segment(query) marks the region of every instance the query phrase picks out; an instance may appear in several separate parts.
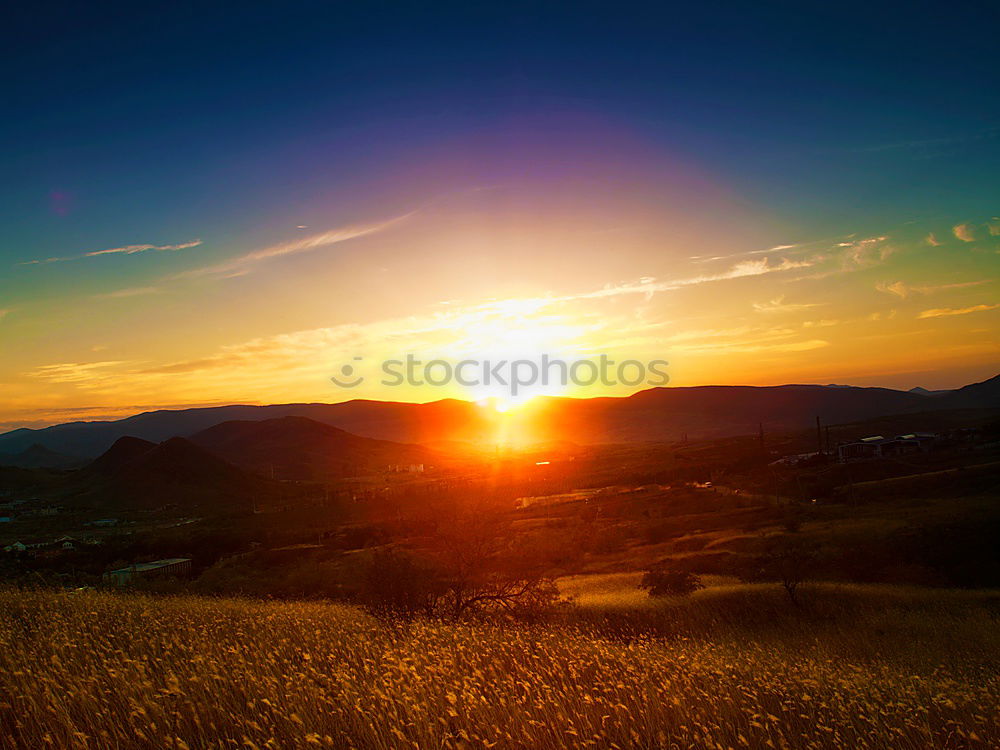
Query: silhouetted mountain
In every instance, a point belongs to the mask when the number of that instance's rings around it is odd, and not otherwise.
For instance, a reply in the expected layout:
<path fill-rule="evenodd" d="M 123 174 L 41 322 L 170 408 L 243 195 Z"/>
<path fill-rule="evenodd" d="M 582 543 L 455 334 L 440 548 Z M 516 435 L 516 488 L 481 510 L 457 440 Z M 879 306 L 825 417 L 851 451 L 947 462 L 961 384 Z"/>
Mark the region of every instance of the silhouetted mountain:
<path fill-rule="evenodd" d="M 125 436 L 120 438 L 104 453 L 84 468 L 84 473 L 102 475 L 112 475 L 127 464 L 156 448 L 156 444 L 146 440 L 130 436 Z"/>
<path fill-rule="evenodd" d="M 169 505 L 175 505 L 212 514 L 252 510 L 255 498 L 269 499 L 287 493 L 279 484 L 247 473 L 183 438 L 172 438 L 158 445 L 130 436 L 119 440 L 105 453 L 78 473 L 74 483 L 75 495 L 83 495 L 97 505 L 127 509 L 153 509 Z"/>
<path fill-rule="evenodd" d="M 0 464 L 30 469 L 39 468 L 64 469 L 78 468 L 86 461 L 58 453 L 38 443 L 34 443 L 24 450 L 12 455 L 0 456 Z"/>
<path fill-rule="evenodd" d="M 118 421 L 64 424 L 38 430 L 20 429 L 0 436 L 0 451 L 16 452 L 36 443 L 54 451 L 71 455 L 96 456 L 125 434 L 157 442 L 173 436 L 189 436 L 226 421 L 263 421 L 286 417 L 304 417 L 360 436 L 403 443 L 440 444 L 452 441 L 486 444 L 505 442 L 506 436 L 515 435 L 520 442 L 537 443 L 564 439 L 580 444 L 679 439 L 685 432 L 691 439 L 755 433 L 761 421 L 768 431 L 809 428 L 817 414 L 825 424 L 833 424 L 925 410 L 1000 407 L 1000 376 L 931 398 L 924 394 L 887 389 L 844 386 L 791 385 L 767 387 L 729 386 L 674 387 L 650 389 L 625 398 L 570 399 L 541 397 L 504 416 L 468 401 L 446 400 L 422 404 L 359 400 L 335 404 L 287 404 L 267 406 L 232 406 L 149 412 Z"/>
<path fill-rule="evenodd" d="M 932 391 L 919 386 L 912 388 L 907 392 L 914 394 L 926 396 L 939 395 L 950 392 L 948 391 Z"/>
<path fill-rule="evenodd" d="M 435 455 L 425 447 L 359 437 L 332 426 L 303 417 L 291 416 L 261 421 L 229 421 L 195 434 L 189 440 L 242 468 L 280 479 L 290 479 L 324 481 L 385 471 L 390 464 L 427 464 Z"/>
<path fill-rule="evenodd" d="M 1000 374 L 983 382 L 968 385 L 956 390 L 944 394 L 943 400 L 948 404 L 948 408 L 979 408 L 1000 406 Z"/>

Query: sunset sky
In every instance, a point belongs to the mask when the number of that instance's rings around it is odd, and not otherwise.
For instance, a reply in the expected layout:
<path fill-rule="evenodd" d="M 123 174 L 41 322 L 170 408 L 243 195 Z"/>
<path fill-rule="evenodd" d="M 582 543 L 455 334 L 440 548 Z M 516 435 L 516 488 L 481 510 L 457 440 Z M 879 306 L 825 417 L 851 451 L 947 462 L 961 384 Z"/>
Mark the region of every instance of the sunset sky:
<path fill-rule="evenodd" d="M 1000 15 L 984 3 L 904 4 L 873 13 L 869 4 L 701 3 L 680 9 L 624 4 L 503 5 L 323 4 L 162 5 L 46 5 L 7 20 L 0 151 L 0 430 L 190 405 L 343 400 L 356 397 L 419 401 L 489 396 L 460 387 L 385 387 L 372 376 L 354 390 L 340 389 L 329 380 L 346 361 L 373 368 L 384 357 L 538 356 L 665 359 L 672 385 L 818 383 L 950 388 L 1000 373 Z M 626 395 L 636 387 L 557 390 L 571 396 Z"/>

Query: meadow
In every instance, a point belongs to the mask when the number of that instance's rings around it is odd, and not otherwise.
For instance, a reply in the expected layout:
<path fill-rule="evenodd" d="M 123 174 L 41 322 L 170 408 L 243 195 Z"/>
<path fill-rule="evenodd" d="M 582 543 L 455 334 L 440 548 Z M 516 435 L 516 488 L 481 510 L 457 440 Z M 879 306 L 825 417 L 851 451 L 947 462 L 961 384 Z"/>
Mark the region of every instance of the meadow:
<path fill-rule="evenodd" d="M 348 605 L 96 592 L 0 591 L 0 746 L 7 748 L 437 748 L 441 747 L 752 748 L 983 748 L 1000 746 L 1000 594 L 832 584 L 809 584 L 801 608 L 791 607 L 778 586 L 718 584 L 684 599 L 654 601 L 635 596 L 627 575 L 563 581 L 578 602 L 543 622 L 381 622 Z"/>

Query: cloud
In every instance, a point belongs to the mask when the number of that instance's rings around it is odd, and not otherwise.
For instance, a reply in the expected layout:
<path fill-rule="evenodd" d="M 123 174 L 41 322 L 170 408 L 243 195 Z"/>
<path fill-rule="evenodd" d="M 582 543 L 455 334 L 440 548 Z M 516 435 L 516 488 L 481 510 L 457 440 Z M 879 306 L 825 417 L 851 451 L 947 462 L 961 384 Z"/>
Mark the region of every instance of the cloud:
<path fill-rule="evenodd" d="M 962 223 L 954 226 L 952 231 L 956 238 L 964 242 L 970 243 L 975 241 L 974 228 L 969 223 Z"/>
<path fill-rule="evenodd" d="M 784 257 L 780 262 L 775 263 L 766 258 L 742 261 L 719 273 L 702 275 L 684 279 L 658 280 L 652 277 L 643 277 L 637 281 L 608 286 L 588 292 L 553 298 L 549 301 L 569 301 L 587 299 L 597 299 L 623 295 L 640 294 L 650 297 L 654 294 L 714 282 L 761 275 L 813 266 L 814 260 L 792 260 Z"/>
<path fill-rule="evenodd" d="M 1000 218 L 994 216 L 993 219 L 987 223 L 988 230 L 991 236 L 1000 236 Z"/>
<path fill-rule="evenodd" d="M 919 319 L 954 316 L 992 310 L 1000 308 L 1000 304 L 981 304 L 963 308 L 941 308 L 924 310 L 916 317 Z"/>
<path fill-rule="evenodd" d="M 94 295 L 94 297 L 99 299 L 104 298 L 122 298 L 160 293 L 161 289 L 154 286 L 146 286 L 140 287 L 127 288 L 108 293 Z"/>
<path fill-rule="evenodd" d="M 946 290 L 972 287 L 990 283 L 994 279 L 981 279 L 979 280 L 938 285 L 911 286 L 902 281 L 891 282 L 881 282 L 876 285 L 876 290 L 894 295 L 900 298 L 905 299 L 915 294 L 927 295 Z"/>
<path fill-rule="evenodd" d="M 961 134 L 952 136 L 918 139 L 879 144 L 865 147 L 847 149 L 857 153 L 872 153 L 911 150 L 925 152 L 929 154 L 941 153 L 940 149 L 947 149 L 947 147 L 994 138 L 1000 131 L 996 128 L 989 128 L 978 132 Z"/>
<path fill-rule="evenodd" d="M 775 313 L 796 312 L 819 306 L 821 303 L 785 303 L 785 296 L 780 296 L 767 302 L 759 303 L 753 303 L 753 307 L 757 312 L 768 313 Z"/>
<path fill-rule="evenodd" d="M 226 278 L 242 275 L 249 272 L 250 268 L 257 263 L 279 257 L 311 251 L 380 232 L 414 215 L 416 210 L 401 216 L 374 224 L 343 227 L 334 229 L 266 247 L 231 259 L 215 265 L 193 269 L 170 276 L 169 280 L 207 276 L 220 276 Z"/>
<path fill-rule="evenodd" d="M 884 282 L 876 283 L 876 289 L 881 292 L 892 294 L 902 299 L 908 298 L 912 290 L 902 281 L 897 281 L 892 283 Z"/>
<path fill-rule="evenodd" d="M 929 233 L 925 239 L 926 243 L 932 246 L 937 247 L 942 245 L 942 242 L 937 239 L 934 233 Z"/>
<path fill-rule="evenodd" d="M 83 363 L 74 362 L 66 363 L 59 363 L 41 366 L 25 374 L 31 377 L 35 377 L 58 383 L 68 383 L 80 386 L 92 385 L 115 380 L 118 376 L 114 371 L 122 365 L 130 363 L 124 360 Z"/>
<path fill-rule="evenodd" d="M 156 252 L 167 251 L 177 251 L 199 246 L 203 243 L 199 238 L 185 243 L 163 245 L 143 244 L 136 244 L 88 252 L 80 255 L 63 257 L 55 257 L 39 260 L 25 261 L 17 265 L 30 265 L 69 261 L 115 254 L 132 255 L 150 251 Z"/>
<path fill-rule="evenodd" d="M 838 247 L 845 248 L 842 258 L 842 265 L 846 268 L 856 267 L 861 268 L 866 268 L 883 262 L 898 250 L 895 246 L 885 244 L 890 237 L 884 235 L 848 242 L 838 243 Z"/>
<path fill-rule="evenodd" d="M 804 328 L 829 327 L 836 326 L 842 322 L 838 319 L 819 319 L 817 320 L 811 320 L 803 321 L 801 325 Z"/>
<path fill-rule="evenodd" d="M 0 320 L 3 320 L 12 310 L 9 308 L 2 308 L 4 309 L 0 309 Z"/>

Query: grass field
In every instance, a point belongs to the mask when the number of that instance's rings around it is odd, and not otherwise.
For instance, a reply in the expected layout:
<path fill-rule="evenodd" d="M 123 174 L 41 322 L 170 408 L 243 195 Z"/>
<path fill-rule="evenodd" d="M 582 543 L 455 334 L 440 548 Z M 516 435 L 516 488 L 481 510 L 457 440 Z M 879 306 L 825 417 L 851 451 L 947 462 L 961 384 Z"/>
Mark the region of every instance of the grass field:
<path fill-rule="evenodd" d="M 558 622 L 526 626 L 423 622 L 389 627 L 346 605 L 260 602 L 190 597 L 162 598 L 100 593 L 0 592 L 0 741 L 3 747 L 105 748 L 334 747 L 383 748 L 491 747 L 906 748 L 1000 746 L 1000 635 L 997 594 L 818 585 L 804 592 L 805 609 L 790 607 L 775 586 L 713 586 L 682 602 L 614 599 L 615 588 L 626 595 L 630 580 L 568 581 L 582 603 Z M 590 625 L 617 618 L 632 622 L 632 635 L 602 636 Z M 666 637 L 637 636 L 644 618 L 656 623 Z"/>

